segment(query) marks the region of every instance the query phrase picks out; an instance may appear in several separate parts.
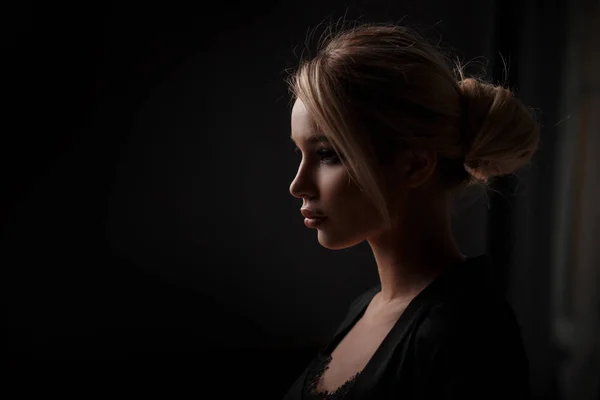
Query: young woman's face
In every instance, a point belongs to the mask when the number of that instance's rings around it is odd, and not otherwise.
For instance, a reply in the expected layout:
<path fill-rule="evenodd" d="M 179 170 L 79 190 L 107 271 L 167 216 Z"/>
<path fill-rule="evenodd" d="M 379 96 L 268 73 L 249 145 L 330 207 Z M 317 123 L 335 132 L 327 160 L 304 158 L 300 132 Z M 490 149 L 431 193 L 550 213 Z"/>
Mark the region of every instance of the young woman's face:
<path fill-rule="evenodd" d="M 315 124 L 301 101 L 297 100 L 294 105 L 291 117 L 292 140 L 296 143 L 296 152 L 302 156 L 297 173 L 289 188 L 290 193 L 295 197 L 303 200 L 302 207 L 318 212 L 326 217 L 316 227 L 320 244 L 328 249 L 341 249 L 353 246 L 363 241 L 371 234 L 381 229 L 383 221 L 375 207 L 351 180 L 345 166 L 341 163 L 333 149 L 323 136 L 321 142 L 315 139 L 323 135 L 315 129 Z M 299 218 L 304 218 L 299 212 Z"/>

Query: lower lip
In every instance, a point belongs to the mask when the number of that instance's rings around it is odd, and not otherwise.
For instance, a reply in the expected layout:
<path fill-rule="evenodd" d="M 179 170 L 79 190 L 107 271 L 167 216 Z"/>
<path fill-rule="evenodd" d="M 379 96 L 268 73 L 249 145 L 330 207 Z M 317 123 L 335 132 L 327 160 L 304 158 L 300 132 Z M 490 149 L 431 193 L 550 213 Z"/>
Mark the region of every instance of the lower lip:
<path fill-rule="evenodd" d="M 315 228 L 322 224 L 326 219 L 326 217 L 322 217 L 324 218 L 305 218 L 304 221 L 305 225 L 310 228 Z"/>

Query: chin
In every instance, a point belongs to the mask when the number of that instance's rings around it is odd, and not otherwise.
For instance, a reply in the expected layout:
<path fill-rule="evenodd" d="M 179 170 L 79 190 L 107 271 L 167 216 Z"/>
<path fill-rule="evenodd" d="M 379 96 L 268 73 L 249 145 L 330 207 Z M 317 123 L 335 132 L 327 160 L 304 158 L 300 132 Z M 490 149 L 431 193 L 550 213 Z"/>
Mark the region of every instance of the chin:
<path fill-rule="evenodd" d="M 361 237 L 362 238 L 351 238 L 340 236 L 333 235 L 319 230 L 318 235 L 318 240 L 320 245 L 325 248 L 331 250 L 341 250 L 345 249 L 350 248 L 359 244 L 365 240 Z"/>

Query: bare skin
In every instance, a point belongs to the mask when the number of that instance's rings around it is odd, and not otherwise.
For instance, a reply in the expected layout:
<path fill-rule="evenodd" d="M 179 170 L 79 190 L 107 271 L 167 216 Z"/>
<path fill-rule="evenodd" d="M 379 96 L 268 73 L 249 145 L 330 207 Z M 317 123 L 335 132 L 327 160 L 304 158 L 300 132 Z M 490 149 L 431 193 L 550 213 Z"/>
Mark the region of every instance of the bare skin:
<path fill-rule="evenodd" d="M 362 371 L 394 325 L 408 304 L 397 304 L 395 308 L 386 307 L 385 312 L 380 311 L 380 314 L 376 314 L 377 300 L 374 298 L 361 318 L 336 347 L 332 353 L 332 359 L 316 387 L 318 392 L 333 392 L 359 372 Z"/>
<path fill-rule="evenodd" d="M 372 300 L 364 314 L 333 351 L 332 360 L 317 387 L 318 391 L 333 391 L 363 369 L 411 300 L 433 280 L 446 266 L 459 263 L 465 260 L 453 239 L 448 211 L 446 194 L 441 188 L 434 173 L 437 161 L 436 153 L 429 151 L 412 151 L 402 154 L 385 178 L 388 183 L 389 202 L 396 211 L 392 228 L 386 229 L 378 212 L 367 198 L 351 180 L 345 166 L 336 158 L 332 148 L 327 142 L 312 143 L 309 138 L 323 134 L 316 130 L 314 122 L 302 102 L 298 99 L 293 107 L 291 120 L 292 138 L 303 156 L 296 176 L 290 186 L 290 193 L 295 197 L 303 200 L 302 206 L 321 211 L 327 218 L 317 229 L 318 241 L 323 247 L 334 250 L 351 247 L 366 240 L 373 252 L 382 289 Z M 334 156 L 322 157 L 327 148 Z"/>

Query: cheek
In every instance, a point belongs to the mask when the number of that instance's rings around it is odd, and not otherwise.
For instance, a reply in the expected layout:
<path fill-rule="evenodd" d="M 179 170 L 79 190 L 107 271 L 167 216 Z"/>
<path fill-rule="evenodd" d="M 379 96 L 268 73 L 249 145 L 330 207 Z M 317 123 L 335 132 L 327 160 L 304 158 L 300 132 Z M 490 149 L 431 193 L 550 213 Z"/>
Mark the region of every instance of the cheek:
<path fill-rule="evenodd" d="M 364 225 L 366 223 L 372 223 L 376 218 L 376 211 L 369 200 L 349 178 L 348 173 L 343 169 L 330 174 L 323 179 L 324 187 L 322 193 L 323 206 L 326 207 L 332 217 L 337 217 L 338 223 L 355 225 L 356 224 Z"/>
<path fill-rule="evenodd" d="M 351 203 L 357 194 L 358 190 L 354 184 L 349 180 L 349 176 L 344 167 L 336 168 L 328 167 L 321 175 L 321 186 L 320 184 L 321 199 L 324 207 L 337 209 L 340 206 L 342 206 L 347 203 Z"/>
<path fill-rule="evenodd" d="M 322 199 L 330 217 L 330 221 L 318 230 L 318 239 L 321 245 L 332 250 L 337 250 L 351 247 L 356 245 L 368 238 L 371 233 L 379 230 L 379 223 L 380 219 L 375 209 L 354 183 L 348 183 L 347 175 L 337 181 L 329 187 L 328 197 Z"/>

